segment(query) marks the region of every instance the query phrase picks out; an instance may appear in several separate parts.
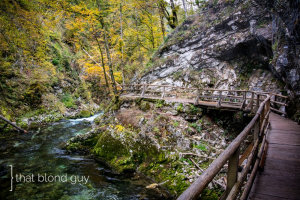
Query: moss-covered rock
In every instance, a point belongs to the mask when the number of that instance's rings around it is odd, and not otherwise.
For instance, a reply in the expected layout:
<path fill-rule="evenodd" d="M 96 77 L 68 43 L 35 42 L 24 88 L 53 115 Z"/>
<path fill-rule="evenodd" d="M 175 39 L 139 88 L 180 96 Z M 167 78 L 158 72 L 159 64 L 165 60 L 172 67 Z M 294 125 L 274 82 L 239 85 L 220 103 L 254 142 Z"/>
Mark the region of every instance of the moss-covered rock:
<path fill-rule="evenodd" d="M 78 113 L 77 117 L 83 117 L 84 118 L 89 117 L 94 114 L 94 113 L 88 110 L 82 110 Z"/>
<path fill-rule="evenodd" d="M 106 131 L 102 133 L 101 133 L 96 145 L 93 147 L 92 152 L 96 155 L 101 159 L 109 164 L 115 171 L 119 173 L 123 173 L 125 171 L 135 170 L 135 165 L 132 158 L 131 153 L 127 146 L 124 145 L 120 140 L 115 138 L 107 131 Z"/>

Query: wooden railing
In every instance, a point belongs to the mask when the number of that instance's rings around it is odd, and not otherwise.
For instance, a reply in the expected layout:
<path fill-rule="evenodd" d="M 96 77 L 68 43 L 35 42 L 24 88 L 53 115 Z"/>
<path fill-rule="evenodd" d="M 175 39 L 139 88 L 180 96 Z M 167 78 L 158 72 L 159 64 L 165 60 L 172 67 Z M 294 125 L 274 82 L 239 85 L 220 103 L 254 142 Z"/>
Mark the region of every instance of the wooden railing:
<path fill-rule="evenodd" d="M 226 189 L 221 199 L 236 199 L 239 194 L 241 199 L 246 199 L 248 195 L 254 180 L 258 167 L 263 164 L 262 158 L 266 148 L 266 137 L 268 129 L 269 123 L 270 103 L 270 96 L 268 95 L 266 99 L 261 103 L 255 115 L 251 121 L 244 129 L 229 145 L 220 155 L 199 177 L 190 187 L 179 196 L 178 200 L 184 200 L 197 199 L 203 190 L 213 179 L 224 166 L 228 160 L 227 180 L 227 184 Z M 246 157 L 247 159 L 247 163 L 238 177 L 238 170 L 240 158 L 240 150 L 241 146 L 245 139 L 250 133 L 253 137 L 252 150 Z M 250 176 L 245 185 L 244 184 L 243 184 L 249 172 L 250 168 L 252 169 L 250 175 Z M 240 188 L 244 185 L 244 189 L 242 193 L 240 192 Z"/>
<path fill-rule="evenodd" d="M 241 109 L 245 110 L 249 110 L 255 114 L 253 118 L 245 128 L 211 164 L 196 180 L 193 184 L 178 197 L 178 200 L 186 200 L 197 199 L 208 184 L 215 178 L 222 168 L 226 168 L 225 166 L 228 162 L 227 173 L 227 182 L 226 189 L 221 198 L 229 200 L 238 198 L 243 200 L 247 198 L 253 183 L 256 174 L 259 167 L 263 167 L 264 157 L 266 153 L 267 145 L 266 139 L 269 125 L 269 113 L 273 111 L 283 114 L 286 113 L 278 108 L 287 106 L 287 97 L 279 94 L 267 93 L 261 93 L 252 91 L 240 90 L 225 90 L 206 88 L 202 89 L 198 88 L 187 88 L 163 85 L 136 84 L 138 85 L 129 85 L 123 86 L 123 93 L 133 93 L 133 97 L 168 99 L 189 99 L 196 105 L 201 101 L 217 102 L 215 107 L 221 107 L 225 104 L 236 105 Z M 253 141 L 246 149 L 245 139 L 251 135 Z M 239 174 L 238 172 L 239 166 L 244 160 L 248 160 Z M 242 148 L 249 150 L 242 152 Z M 250 174 L 249 179 L 246 178 Z M 242 186 L 243 190 L 241 191 Z"/>
<path fill-rule="evenodd" d="M 180 99 L 196 105 L 200 105 L 203 104 L 207 106 L 206 102 L 215 103 L 208 106 L 220 108 L 224 107 L 229 108 L 237 109 L 254 113 L 258 110 L 259 104 L 265 99 L 267 95 L 272 95 L 271 100 L 271 109 L 275 112 L 285 114 L 285 111 L 278 109 L 287 105 L 287 97 L 277 94 L 272 94 L 252 91 L 244 90 L 228 90 L 224 89 L 202 88 L 190 88 L 165 85 L 141 84 L 132 84 L 130 85 L 123 85 L 122 92 L 124 96 L 131 93 L 133 97 L 150 98 L 160 99 L 165 100 L 171 100 L 175 101 Z"/>

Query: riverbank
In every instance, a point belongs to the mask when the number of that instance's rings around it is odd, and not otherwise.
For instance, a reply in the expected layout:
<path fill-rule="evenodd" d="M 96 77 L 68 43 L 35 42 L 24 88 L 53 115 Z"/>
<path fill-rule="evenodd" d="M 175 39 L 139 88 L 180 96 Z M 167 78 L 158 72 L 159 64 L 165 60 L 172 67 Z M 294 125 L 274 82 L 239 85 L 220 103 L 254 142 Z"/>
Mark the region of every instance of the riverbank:
<path fill-rule="evenodd" d="M 168 195 L 155 189 L 147 188 L 153 181 L 139 174 L 132 176 L 116 174 L 106 166 L 96 161 L 91 156 L 74 153 L 72 154 L 62 149 L 63 144 L 69 139 L 77 135 L 83 135 L 91 131 L 94 126 L 93 121 L 99 114 L 86 118 L 73 119 L 63 120 L 42 126 L 37 130 L 24 134 L 12 133 L 0 139 L 0 186 L 1 190 L 0 195 L 0 199 L 92 199 L 167 199 Z M 10 165 L 12 165 L 14 175 L 20 174 L 37 176 L 39 174 L 47 174 L 48 177 L 54 176 L 79 177 L 84 177 L 89 180 L 86 184 L 82 182 L 72 183 L 72 180 L 64 182 L 58 181 L 38 182 L 38 180 L 28 182 L 14 182 L 13 187 L 13 192 L 10 192 Z"/>
<path fill-rule="evenodd" d="M 235 137 L 234 133 L 239 133 L 238 127 L 242 127 L 243 121 L 242 113 L 236 113 L 216 111 L 211 111 L 199 108 L 189 104 L 171 103 L 163 101 L 149 101 L 141 99 L 134 101 L 128 100 L 120 102 L 120 107 L 113 106 L 95 120 L 97 126 L 90 132 L 86 134 L 77 136 L 68 141 L 66 149 L 71 152 L 82 152 L 93 155 L 98 159 L 107 164 L 115 173 L 124 174 L 135 172 L 141 173 L 155 180 L 150 187 L 158 188 L 162 186 L 168 189 L 174 198 L 186 189 L 208 166 L 226 147 L 230 140 Z M 207 192 L 201 198 L 218 198 L 219 194 L 224 190 L 225 182 L 223 175 L 226 169 L 220 174 L 214 184 L 209 186 Z M 242 123 L 238 126 L 234 126 L 234 123 Z"/>

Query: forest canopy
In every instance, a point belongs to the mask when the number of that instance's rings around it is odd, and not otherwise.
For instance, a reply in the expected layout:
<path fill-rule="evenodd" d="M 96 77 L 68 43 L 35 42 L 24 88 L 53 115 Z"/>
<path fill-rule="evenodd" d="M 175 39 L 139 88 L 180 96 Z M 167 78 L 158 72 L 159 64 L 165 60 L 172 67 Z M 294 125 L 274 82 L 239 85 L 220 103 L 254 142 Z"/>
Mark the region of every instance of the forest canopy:
<path fill-rule="evenodd" d="M 2 110 L 3 114 L 6 106 L 20 107 L 19 102 L 25 102 L 24 106 L 35 107 L 41 104 L 43 94 L 50 92 L 57 86 L 61 86 L 64 81 L 71 82 L 75 80 L 86 83 L 83 87 L 88 87 L 90 83 L 96 88 L 114 94 L 121 84 L 130 80 L 134 75 L 139 74 L 151 66 L 150 58 L 164 41 L 169 33 L 189 15 L 194 14 L 196 8 L 200 6 L 201 1 L 173 0 L 168 1 L 162 0 L 154 0 L 150 1 L 142 0 L 84 0 L 58 0 L 54 1 L 46 0 L 1 0 L 0 5 L 0 51 L 1 55 L 0 60 L 0 85 Z M 86 98 L 92 94 L 85 94 Z"/>

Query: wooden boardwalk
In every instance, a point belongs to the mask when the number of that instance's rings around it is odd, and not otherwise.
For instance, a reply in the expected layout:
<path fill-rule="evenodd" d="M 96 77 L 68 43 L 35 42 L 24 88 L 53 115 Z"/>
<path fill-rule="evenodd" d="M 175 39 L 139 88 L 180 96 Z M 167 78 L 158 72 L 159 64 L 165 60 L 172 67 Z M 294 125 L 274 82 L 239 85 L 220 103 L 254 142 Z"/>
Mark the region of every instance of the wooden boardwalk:
<path fill-rule="evenodd" d="M 145 95 L 145 96 L 141 97 L 145 99 L 147 99 L 164 100 L 168 102 L 185 103 L 195 104 L 195 100 L 186 98 L 176 98 L 168 97 L 160 98 L 162 97 L 149 96 Z M 197 105 L 201 107 L 206 107 L 217 108 L 218 106 L 218 102 L 214 101 L 202 101 L 198 100 Z M 235 110 L 233 111 L 240 110 L 241 110 L 241 105 L 235 105 L 228 103 L 222 103 L 221 107 L 223 108 L 221 109 Z M 140 96 L 133 94 L 128 94 L 120 96 L 123 98 L 132 99 L 142 98 L 140 97 L 142 96 Z M 249 110 L 245 110 L 244 108 L 244 111 L 251 111 Z"/>
<path fill-rule="evenodd" d="M 263 200 L 295 199 L 300 199 L 300 125 L 290 120 L 273 113 L 270 113 L 270 122 L 271 128 L 267 138 L 268 143 L 269 143 L 265 162 L 264 171 L 258 173 L 250 194 L 248 199 Z"/>
<path fill-rule="evenodd" d="M 221 199 L 233 200 L 238 198 L 242 200 L 251 199 L 275 199 L 300 199 L 300 126 L 290 120 L 284 118 L 271 112 L 285 114 L 288 97 L 279 94 L 240 90 L 229 90 L 205 88 L 187 88 L 162 85 L 138 84 L 134 85 L 123 85 L 121 98 L 138 99 L 149 99 L 164 100 L 168 102 L 188 103 L 209 108 L 237 110 L 241 110 L 244 112 L 250 112 L 254 115 L 252 119 L 249 123 L 243 130 L 209 166 L 176 200 L 194 200 L 198 199 L 202 192 L 211 181 L 215 178 L 222 168 L 227 164 L 226 187 Z M 253 137 L 253 142 L 247 147 L 247 151 L 243 150 L 242 143 L 249 137 Z M 248 160 L 239 173 L 239 165 L 246 159 Z M 258 169 L 263 166 L 265 161 L 265 171 L 257 173 Z"/>

